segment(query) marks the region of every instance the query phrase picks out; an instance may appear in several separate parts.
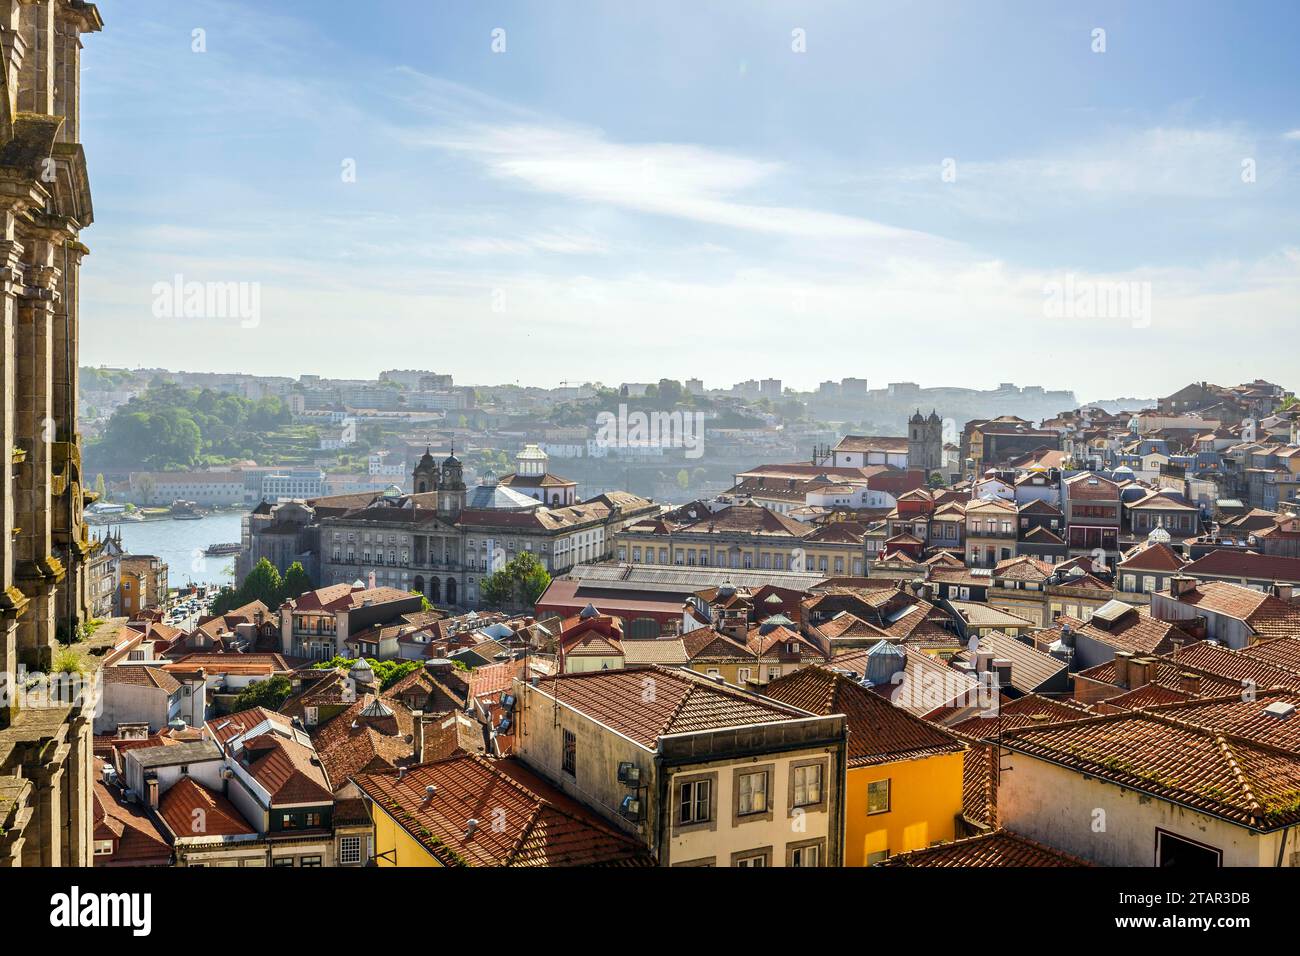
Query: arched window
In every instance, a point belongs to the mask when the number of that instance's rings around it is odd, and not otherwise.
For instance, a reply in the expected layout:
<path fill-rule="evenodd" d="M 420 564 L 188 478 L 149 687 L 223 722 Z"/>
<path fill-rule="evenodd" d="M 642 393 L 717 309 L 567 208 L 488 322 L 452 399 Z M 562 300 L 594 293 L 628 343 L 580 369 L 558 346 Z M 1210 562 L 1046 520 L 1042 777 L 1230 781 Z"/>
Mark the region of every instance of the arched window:
<path fill-rule="evenodd" d="M 424 592 L 424 580 L 422 575 L 416 575 L 413 580 L 413 589 L 423 594 Z"/>
<path fill-rule="evenodd" d="M 429 583 L 429 597 L 432 603 L 436 604 L 441 603 L 441 595 L 440 580 L 433 576 Z"/>
<path fill-rule="evenodd" d="M 457 585 L 455 579 L 449 577 L 446 581 L 446 603 L 450 605 L 456 604 Z"/>

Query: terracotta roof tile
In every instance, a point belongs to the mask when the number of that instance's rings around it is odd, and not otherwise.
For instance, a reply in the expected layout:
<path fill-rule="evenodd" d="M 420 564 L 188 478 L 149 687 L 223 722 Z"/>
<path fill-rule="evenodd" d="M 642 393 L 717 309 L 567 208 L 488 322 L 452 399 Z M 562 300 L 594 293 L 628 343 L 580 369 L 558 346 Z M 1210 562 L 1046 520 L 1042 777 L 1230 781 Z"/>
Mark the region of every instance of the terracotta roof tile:
<path fill-rule="evenodd" d="M 458 755 L 409 769 L 399 780 L 396 774 L 361 774 L 354 781 L 374 802 L 374 813 L 386 812 L 444 866 L 651 866 L 654 862 L 645 847 L 607 826 L 550 785 L 517 765 L 506 770 L 504 761 L 491 761 L 475 755 Z M 480 822 L 471 833 L 467 822 L 472 819 Z M 425 791 L 429 785 L 437 788 L 432 798 Z"/>
<path fill-rule="evenodd" d="M 158 666 L 132 665 L 126 664 L 103 668 L 100 672 L 105 683 L 114 684 L 128 684 L 156 688 L 170 695 L 180 689 L 180 683 L 167 671 Z"/>
<path fill-rule="evenodd" d="M 181 778 L 162 795 L 159 801 L 159 813 L 176 837 L 253 835 L 257 831 L 248 824 L 230 801 L 186 776 Z"/>
<path fill-rule="evenodd" d="M 561 675 L 540 680 L 538 690 L 652 750 L 659 738 L 664 735 L 805 718 L 805 714 L 781 704 L 718 684 L 694 672 L 658 667 L 641 667 Z M 646 695 L 647 682 L 652 682 L 653 694 Z"/>
<path fill-rule="evenodd" d="M 1133 711 L 1012 732 L 1002 737 L 1002 747 L 1135 790 L 1155 795 L 1193 809 L 1265 832 L 1300 822 L 1300 755 L 1166 717 L 1160 711 Z"/>
<path fill-rule="evenodd" d="M 1000 829 L 933 847 L 907 852 L 892 857 L 879 865 L 905 867 L 1081 867 L 1090 865 L 1085 861 L 1004 829 Z"/>
<path fill-rule="evenodd" d="M 763 690 L 766 696 L 817 715 L 845 714 L 849 735 L 847 746 L 849 768 L 861 767 L 963 751 L 965 745 L 942 729 L 901 709 L 839 672 L 814 665 L 806 667 L 768 683 Z"/>

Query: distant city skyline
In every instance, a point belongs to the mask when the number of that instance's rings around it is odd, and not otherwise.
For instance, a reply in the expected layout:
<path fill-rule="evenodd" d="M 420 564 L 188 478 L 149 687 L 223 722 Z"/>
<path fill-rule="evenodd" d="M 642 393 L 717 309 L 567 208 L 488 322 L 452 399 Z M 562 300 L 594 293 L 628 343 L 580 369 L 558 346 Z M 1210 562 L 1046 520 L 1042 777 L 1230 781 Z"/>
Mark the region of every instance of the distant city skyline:
<path fill-rule="evenodd" d="M 765 3 L 734 9 L 672 1 L 644 6 L 587 2 L 457 7 L 391 2 L 358 15 L 340 1 L 263 4 L 139 0 L 110 9 L 114 27 L 85 50 L 84 142 L 95 171 L 96 224 L 87 233 L 82 354 L 85 363 L 279 371 L 291 363 L 341 378 L 404 363 L 446 368 L 467 381 L 631 380 L 701 374 L 733 381 L 769 374 L 809 388 L 847 364 L 869 380 L 987 384 L 1013 378 L 1093 396 L 1168 392 L 1193 379 L 1295 381 L 1300 366 L 1290 342 L 1300 299 L 1300 85 L 1294 83 L 1300 9 L 1278 1 L 1250 14 L 1201 2 L 1046 4 Z M 168 291 L 187 282 L 208 292 L 191 311 Z"/>
<path fill-rule="evenodd" d="M 564 386 L 559 382 L 472 381 L 462 380 L 455 370 L 441 367 L 419 368 L 433 374 L 447 374 L 453 377 L 453 387 L 488 388 L 515 385 L 528 388 L 551 389 L 596 384 L 615 389 L 626 383 L 655 384 L 666 377 L 684 385 L 688 380 L 702 379 L 706 391 L 726 391 L 746 380 L 780 379 L 783 388 L 802 393 L 815 393 L 822 382 L 805 385 L 784 380 L 778 375 L 755 374 L 735 381 L 714 381 L 697 374 L 680 377 L 655 374 L 609 381 L 567 381 Z M 299 380 L 303 376 L 318 376 L 327 380 L 377 381 L 382 372 L 418 367 L 414 366 L 395 366 L 380 368 L 369 374 L 355 372 L 343 375 L 328 375 L 314 371 L 286 371 L 252 372 L 221 368 L 202 369 L 192 368 L 171 368 L 153 365 L 116 365 L 108 363 L 93 365 L 83 362 L 83 368 L 124 368 L 134 372 L 161 371 L 171 374 L 224 375 L 249 375 L 259 377 Z M 1153 401 L 1200 378 L 1191 377 L 1164 391 L 1147 395 L 1132 394 L 1079 396 L 1076 390 L 1041 382 L 1009 382 L 1022 389 L 1037 386 L 1049 391 L 1074 391 L 1081 402 L 1104 402 L 1130 398 Z M 994 392 L 1003 381 L 986 384 L 972 384 L 968 382 L 922 382 L 910 382 L 924 389 L 951 388 Z M 908 381 L 895 379 L 878 381 L 859 375 L 833 375 L 821 380 L 839 382 L 846 378 L 867 379 L 869 391 Z M 1214 383 L 1225 385 L 1244 384 L 1236 381 Z"/>

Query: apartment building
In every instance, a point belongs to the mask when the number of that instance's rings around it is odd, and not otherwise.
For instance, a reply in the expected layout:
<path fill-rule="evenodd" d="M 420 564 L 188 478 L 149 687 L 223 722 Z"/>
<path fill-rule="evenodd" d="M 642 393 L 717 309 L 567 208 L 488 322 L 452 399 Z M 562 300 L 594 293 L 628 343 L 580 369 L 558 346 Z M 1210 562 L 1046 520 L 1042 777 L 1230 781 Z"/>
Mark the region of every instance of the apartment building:
<path fill-rule="evenodd" d="M 956 823 L 962 809 L 964 744 L 936 725 L 908 713 L 840 671 L 811 666 L 768 683 L 762 692 L 769 698 L 821 715 L 845 714 L 848 732 L 845 802 L 845 866 L 864 866 L 882 862 L 899 853 L 923 848 L 956 838 Z"/>
<path fill-rule="evenodd" d="M 119 561 L 120 588 L 118 602 L 121 613 L 132 618 L 146 608 L 159 606 L 167 600 L 169 594 L 168 565 L 155 555 L 122 555 Z"/>
<path fill-rule="evenodd" d="M 313 590 L 288 601 L 279 609 L 281 654 L 324 661 L 348 652 L 348 641 L 377 625 L 399 622 L 402 615 L 418 612 L 422 606 L 421 595 L 387 587 L 369 588 L 355 584 L 337 584 Z"/>
<path fill-rule="evenodd" d="M 1102 866 L 1269 866 L 1300 866 L 1300 852 L 1287 838 L 1300 819 L 1294 796 L 1300 788 L 1300 742 L 1295 694 L 1246 698 L 1238 691 L 1207 706 L 1197 702 L 1110 714 L 1009 731 L 1001 737 L 998 818 L 1009 829 Z"/>
<path fill-rule="evenodd" d="M 692 515 L 682 510 L 629 523 L 615 537 L 615 551 L 619 562 L 778 571 L 814 571 L 828 575 L 862 576 L 865 564 L 864 526 L 855 521 L 832 522 L 817 528 L 755 504 L 737 504 L 714 511 L 702 510 Z"/>
<path fill-rule="evenodd" d="M 820 716 L 690 672 L 659 667 L 641 667 L 563 675 L 513 684 L 519 725 L 515 751 L 525 764 L 561 790 L 591 807 L 607 822 L 646 845 L 660 866 L 841 866 L 847 731 L 842 715 Z"/>
<path fill-rule="evenodd" d="M 1099 474 L 1083 472 L 1062 480 L 1063 509 L 1067 526 L 1067 542 L 1070 555 L 1096 554 L 1110 565 L 1117 556 L 1121 516 L 1120 490 L 1117 483 Z"/>

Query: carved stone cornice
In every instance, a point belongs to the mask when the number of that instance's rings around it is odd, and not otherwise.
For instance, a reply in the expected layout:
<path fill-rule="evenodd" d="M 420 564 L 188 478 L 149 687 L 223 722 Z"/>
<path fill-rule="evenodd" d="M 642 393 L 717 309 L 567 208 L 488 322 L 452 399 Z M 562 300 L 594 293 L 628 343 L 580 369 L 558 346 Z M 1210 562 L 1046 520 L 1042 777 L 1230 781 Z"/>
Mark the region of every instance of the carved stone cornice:
<path fill-rule="evenodd" d="M 18 587 L 10 586 L 0 591 L 0 620 L 10 621 L 22 615 L 30 603 L 29 599 Z"/>
<path fill-rule="evenodd" d="M 48 587 L 64 578 L 66 570 L 61 560 L 55 556 L 47 554 L 34 559 L 17 562 L 15 568 L 15 576 L 22 584 L 34 584 L 37 588 Z"/>

